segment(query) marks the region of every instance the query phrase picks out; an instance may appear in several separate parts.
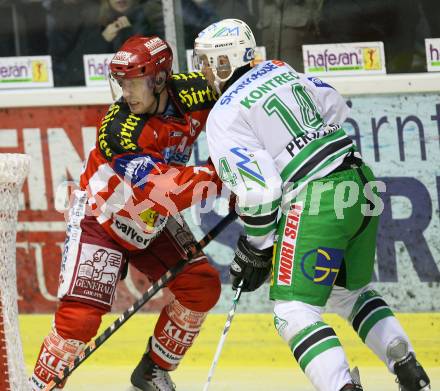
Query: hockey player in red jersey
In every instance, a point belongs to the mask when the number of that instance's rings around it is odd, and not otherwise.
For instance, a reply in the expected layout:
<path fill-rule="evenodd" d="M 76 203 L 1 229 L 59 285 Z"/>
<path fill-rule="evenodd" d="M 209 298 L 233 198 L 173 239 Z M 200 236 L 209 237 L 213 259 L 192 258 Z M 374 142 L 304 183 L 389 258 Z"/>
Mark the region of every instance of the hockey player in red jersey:
<path fill-rule="evenodd" d="M 112 105 L 100 124 L 96 144 L 90 153 L 80 180 L 80 190 L 75 190 L 70 208 L 58 290 L 59 305 L 55 313 L 53 328 L 44 340 L 30 383 L 33 390 L 43 389 L 57 373 L 76 357 L 96 334 L 103 315 L 111 309 L 117 282 L 123 275 L 128 262 L 146 275 L 152 281 L 156 280 L 185 255 L 185 251 L 194 241 L 194 237 L 178 212 L 208 196 L 217 194 L 220 183 L 211 164 L 197 167 L 185 166 L 191 153 L 192 145 L 205 124 L 209 110 L 215 102 L 215 94 L 208 86 L 201 73 L 171 75 L 172 52 L 168 44 L 158 37 L 137 37 L 127 40 L 113 58 L 110 65 L 111 74 L 122 90 L 122 97 Z M 148 340 L 146 351 L 131 376 L 132 385 L 138 390 L 165 391 L 176 390 L 168 372 L 176 368 L 199 332 L 207 313 L 217 303 L 221 287 L 218 272 L 209 264 L 205 255 L 200 253 L 168 286 L 175 298 L 162 309 L 152 336 Z"/>

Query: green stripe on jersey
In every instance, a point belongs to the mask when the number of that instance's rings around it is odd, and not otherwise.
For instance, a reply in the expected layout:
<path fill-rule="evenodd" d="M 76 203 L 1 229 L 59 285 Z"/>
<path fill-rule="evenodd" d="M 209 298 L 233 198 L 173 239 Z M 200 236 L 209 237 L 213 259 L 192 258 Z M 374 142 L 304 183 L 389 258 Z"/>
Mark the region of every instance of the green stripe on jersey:
<path fill-rule="evenodd" d="M 307 176 L 307 177 L 311 177 L 331 164 L 337 159 L 347 154 L 351 151 L 353 150 L 353 146 L 351 145 L 334 153 L 326 158 L 326 160 L 323 160 L 321 164 L 317 165 L 315 169 L 310 172 Z"/>
<path fill-rule="evenodd" d="M 240 215 L 249 216 L 258 216 L 270 214 L 276 209 L 278 208 L 281 202 L 281 197 L 279 197 L 279 198 L 273 201 L 259 205 L 257 205 L 249 207 L 239 207 L 240 213 Z"/>
<path fill-rule="evenodd" d="M 353 150 L 353 146 L 348 146 L 341 150 L 336 152 L 333 154 L 328 156 L 326 160 L 324 160 L 319 164 L 310 173 L 306 175 L 298 181 L 287 186 L 284 190 L 285 194 L 293 190 L 301 184 L 309 182 L 311 177 L 315 175 L 320 171 L 324 169 L 338 158 L 348 153 Z"/>
<path fill-rule="evenodd" d="M 314 158 L 312 157 L 328 144 L 348 137 L 343 129 L 340 129 L 334 133 L 313 141 L 308 144 L 294 157 L 292 159 L 282 171 L 280 175 L 283 181 L 285 182 L 304 164 L 308 164 L 304 161 Z"/>

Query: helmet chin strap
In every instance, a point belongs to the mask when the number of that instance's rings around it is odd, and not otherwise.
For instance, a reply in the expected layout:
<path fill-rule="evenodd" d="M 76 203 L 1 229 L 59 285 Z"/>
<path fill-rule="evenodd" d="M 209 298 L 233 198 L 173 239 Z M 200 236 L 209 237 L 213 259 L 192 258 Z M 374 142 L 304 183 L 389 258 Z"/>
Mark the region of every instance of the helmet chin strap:
<path fill-rule="evenodd" d="M 214 85 L 217 93 L 221 96 L 222 92 L 220 85 L 222 83 L 226 83 L 232 76 L 234 74 L 235 68 L 231 67 L 231 71 L 229 75 L 225 78 L 220 78 L 217 73 L 217 69 L 215 68 L 211 68 L 213 72 L 214 76 Z"/>
<path fill-rule="evenodd" d="M 160 102 L 160 92 L 155 92 L 154 95 L 156 103 L 156 106 L 154 112 L 150 113 L 151 117 L 152 116 L 156 115 L 159 108 Z"/>
<path fill-rule="evenodd" d="M 166 87 L 166 83 L 163 83 L 163 86 L 161 90 L 157 92 L 155 90 L 154 95 L 156 102 L 156 107 L 153 113 L 151 113 L 152 116 L 156 115 L 158 111 L 160 104 L 160 98 L 161 94 Z"/>
<path fill-rule="evenodd" d="M 216 91 L 220 96 L 222 93 L 222 92 L 220 88 L 220 85 L 221 81 L 216 77 L 214 81 L 214 86 Z"/>

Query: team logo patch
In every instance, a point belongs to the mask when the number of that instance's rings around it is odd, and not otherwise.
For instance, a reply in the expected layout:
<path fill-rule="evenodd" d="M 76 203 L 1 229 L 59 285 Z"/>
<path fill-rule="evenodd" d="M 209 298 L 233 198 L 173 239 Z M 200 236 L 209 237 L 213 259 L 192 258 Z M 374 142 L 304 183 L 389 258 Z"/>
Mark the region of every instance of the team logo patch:
<path fill-rule="evenodd" d="M 306 278 L 319 285 L 331 286 L 334 284 L 342 262 L 344 254 L 343 250 L 333 248 L 321 247 L 320 248 L 314 249 L 306 253 L 301 260 L 301 269 Z"/>
<path fill-rule="evenodd" d="M 118 51 L 115 55 L 111 61 L 111 63 L 115 64 L 128 65 L 132 53 L 125 51 Z"/>
<path fill-rule="evenodd" d="M 240 175 L 248 190 L 252 189 L 252 186 L 249 182 L 255 183 L 262 187 L 266 187 L 265 179 L 262 175 L 261 170 L 256 159 L 254 159 L 254 155 L 248 152 L 246 148 L 235 147 L 229 150 L 240 159 L 242 159 L 235 164 Z"/>
<path fill-rule="evenodd" d="M 151 39 L 144 44 L 147 49 L 149 50 L 151 55 L 153 56 L 163 50 L 167 49 L 167 46 L 163 40 L 157 37 Z"/>
<path fill-rule="evenodd" d="M 254 49 L 252 48 L 246 48 L 245 51 L 243 58 L 243 61 L 251 61 L 254 57 Z"/>
<path fill-rule="evenodd" d="M 122 253 L 116 250 L 111 249 L 85 243 L 83 243 L 75 277 L 72 284 L 70 295 L 96 301 L 107 305 L 111 305 L 119 274 L 122 265 L 123 259 Z"/>
<path fill-rule="evenodd" d="M 308 81 L 309 80 L 317 87 L 322 87 L 333 88 L 332 86 L 324 82 L 320 79 L 316 77 L 308 77 Z"/>
<path fill-rule="evenodd" d="M 155 168 L 159 170 L 156 164 L 162 160 L 145 154 L 131 154 L 129 155 L 125 155 L 116 159 L 114 163 L 114 170 L 125 179 L 129 181 L 134 185 L 144 190 L 146 183 L 146 178 L 151 171 Z"/>

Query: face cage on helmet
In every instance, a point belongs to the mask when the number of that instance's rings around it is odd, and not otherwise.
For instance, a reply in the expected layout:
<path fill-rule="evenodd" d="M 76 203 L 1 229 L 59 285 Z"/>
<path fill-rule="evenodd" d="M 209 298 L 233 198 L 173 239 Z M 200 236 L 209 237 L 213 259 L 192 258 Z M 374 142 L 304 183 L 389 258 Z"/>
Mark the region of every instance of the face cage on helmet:
<path fill-rule="evenodd" d="M 232 65 L 231 60 L 227 54 L 219 54 L 217 57 L 217 65 L 214 64 L 214 61 L 209 61 L 211 59 L 213 60 L 213 56 L 209 56 L 204 53 L 197 53 L 200 51 L 194 48 L 193 53 L 193 66 L 195 70 L 201 71 L 206 64 L 211 68 L 214 76 L 214 85 L 217 93 L 221 94 L 220 84 L 228 81 L 232 76 L 237 67 Z M 220 61 L 218 57 L 223 56 L 228 60 L 228 64 L 224 65 L 218 65 Z M 223 78 L 217 74 L 222 71 L 227 70 L 231 72 L 227 76 Z M 226 69 L 221 69 L 223 67 Z"/>

